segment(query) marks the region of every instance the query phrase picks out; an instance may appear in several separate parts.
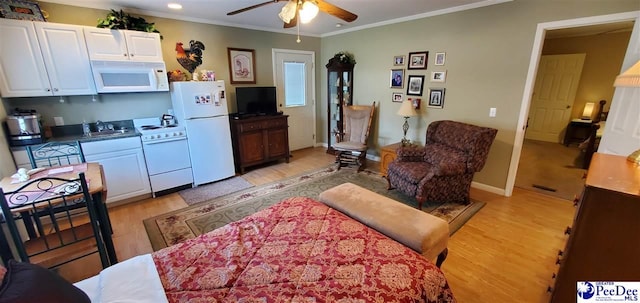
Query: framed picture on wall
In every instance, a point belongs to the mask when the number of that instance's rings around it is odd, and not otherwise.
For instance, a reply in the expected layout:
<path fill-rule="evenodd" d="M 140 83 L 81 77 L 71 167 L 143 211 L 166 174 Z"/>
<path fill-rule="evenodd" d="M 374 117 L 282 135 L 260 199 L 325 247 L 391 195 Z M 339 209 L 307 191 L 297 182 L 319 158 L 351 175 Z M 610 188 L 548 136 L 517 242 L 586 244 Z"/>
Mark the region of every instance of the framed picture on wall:
<path fill-rule="evenodd" d="M 403 66 L 404 64 L 405 56 L 403 55 L 397 55 L 399 56 L 394 56 L 394 61 L 393 65 L 396 66 Z"/>
<path fill-rule="evenodd" d="M 2 0 L 0 3 L 0 18 L 14 19 L 34 21 L 46 21 L 40 8 L 38 4 L 34 2 L 30 1 L 18 0 Z"/>
<path fill-rule="evenodd" d="M 393 92 L 392 95 L 392 101 L 395 102 L 403 102 L 403 93 L 395 92 Z"/>
<path fill-rule="evenodd" d="M 404 84 L 404 70 L 402 69 L 393 69 L 391 70 L 390 79 L 390 87 L 393 88 L 403 88 Z"/>
<path fill-rule="evenodd" d="M 435 71 L 431 73 L 431 82 L 445 82 L 446 80 L 446 71 Z"/>
<path fill-rule="evenodd" d="M 422 51 L 420 52 L 413 52 L 409 53 L 409 56 L 408 69 L 427 69 L 428 51 Z"/>
<path fill-rule="evenodd" d="M 256 84 L 255 67 L 255 50 L 251 49 L 228 48 L 228 54 L 230 78 L 230 84 Z"/>
<path fill-rule="evenodd" d="M 445 92 L 445 88 L 431 88 L 430 90 L 428 102 L 427 106 L 433 108 L 443 108 Z"/>
<path fill-rule="evenodd" d="M 435 54 L 435 58 L 434 65 L 439 66 L 441 66 L 445 64 L 446 54 L 443 52 L 439 52 Z"/>
<path fill-rule="evenodd" d="M 423 75 L 409 75 L 407 79 L 407 84 L 408 82 L 407 89 L 407 95 L 417 96 L 421 96 L 423 91 L 423 85 L 425 76 Z"/>

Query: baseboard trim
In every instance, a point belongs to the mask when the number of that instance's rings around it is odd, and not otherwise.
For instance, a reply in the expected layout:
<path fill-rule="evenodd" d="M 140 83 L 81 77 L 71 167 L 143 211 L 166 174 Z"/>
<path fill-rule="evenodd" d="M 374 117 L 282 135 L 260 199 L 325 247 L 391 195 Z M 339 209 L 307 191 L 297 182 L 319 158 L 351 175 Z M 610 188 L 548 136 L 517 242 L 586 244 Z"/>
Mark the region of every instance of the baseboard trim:
<path fill-rule="evenodd" d="M 472 181 L 471 187 L 499 195 L 506 196 L 506 192 L 505 189 L 499 188 L 481 183 L 476 182 Z"/>

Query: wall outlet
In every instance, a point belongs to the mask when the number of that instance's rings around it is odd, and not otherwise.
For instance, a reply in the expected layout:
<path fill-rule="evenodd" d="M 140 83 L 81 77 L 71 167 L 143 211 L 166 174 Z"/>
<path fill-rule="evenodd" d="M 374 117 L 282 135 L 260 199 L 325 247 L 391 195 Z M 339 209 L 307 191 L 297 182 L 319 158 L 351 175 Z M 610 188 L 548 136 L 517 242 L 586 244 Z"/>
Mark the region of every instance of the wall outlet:
<path fill-rule="evenodd" d="M 54 118 L 54 122 L 55 126 L 61 126 L 65 125 L 63 117 L 52 117 Z"/>
<path fill-rule="evenodd" d="M 489 115 L 491 117 L 496 117 L 496 115 L 497 109 L 495 108 L 490 108 Z"/>

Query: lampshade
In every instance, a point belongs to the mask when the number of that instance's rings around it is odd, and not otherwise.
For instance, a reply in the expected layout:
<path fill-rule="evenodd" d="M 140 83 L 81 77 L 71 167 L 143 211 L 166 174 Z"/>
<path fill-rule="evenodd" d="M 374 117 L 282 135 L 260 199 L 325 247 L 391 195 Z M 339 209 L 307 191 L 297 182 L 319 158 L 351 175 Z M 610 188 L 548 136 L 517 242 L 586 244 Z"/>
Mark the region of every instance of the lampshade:
<path fill-rule="evenodd" d="M 291 19 L 295 18 L 297 5 L 297 0 L 290 0 L 281 10 L 281 11 L 278 15 L 280 19 L 286 23 L 289 23 Z"/>
<path fill-rule="evenodd" d="M 400 108 L 396 114 L 405 117 L 410 117 L 418 115 L 413 106 L 413 105 L 412 101 L 406 100 L 408 101 L 403 101 Z"/>
<path fill-rule="evenodd" d="M 585 120 L 589 120 L 592 118 L 592 114 L 594 109 L 595 104 L 592 102 L 587 102 L 585 105 L 581 118 L 581 119 Z"/>
<path fill-rule="evenodd" d="M 302 7 L 299 12 L 300 16 L 300 21 L 305 24 L 311 21 L 318 13 L 319 9 L 317 5 L 312 1 L 308 0 L 303 3 Z"/>
<path fill-rule="evenodd" d="M 614 84 L 615 87 L 640 87 L 640 60 L 631 67 L 618 76 L 616 78 Z"/>

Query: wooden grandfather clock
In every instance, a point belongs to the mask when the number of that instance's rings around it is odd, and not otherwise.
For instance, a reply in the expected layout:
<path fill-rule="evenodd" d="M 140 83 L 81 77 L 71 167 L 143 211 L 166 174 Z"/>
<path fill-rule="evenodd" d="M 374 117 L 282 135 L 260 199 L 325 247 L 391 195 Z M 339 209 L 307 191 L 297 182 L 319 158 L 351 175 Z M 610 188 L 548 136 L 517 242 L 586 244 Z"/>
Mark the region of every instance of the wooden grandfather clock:
<path fill-rule="evenodd" d="M 343 130 L 343 107 L 353 105 L 353 72 L 355 63 L 346 63 L 338 57 L 330 59 L 326 66 L 328 74 L 328 100 L 327 105 L 328 133 L 328 146 L 327 153 L 333 154 L 335 151 L 333 147 L 338 141 L 339 137 Z"/>

